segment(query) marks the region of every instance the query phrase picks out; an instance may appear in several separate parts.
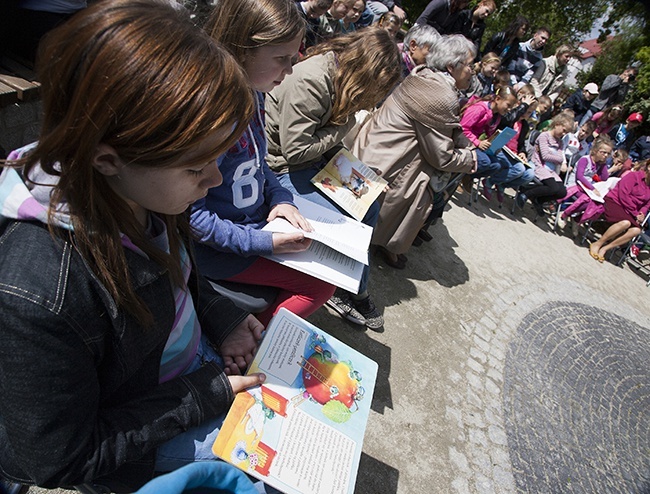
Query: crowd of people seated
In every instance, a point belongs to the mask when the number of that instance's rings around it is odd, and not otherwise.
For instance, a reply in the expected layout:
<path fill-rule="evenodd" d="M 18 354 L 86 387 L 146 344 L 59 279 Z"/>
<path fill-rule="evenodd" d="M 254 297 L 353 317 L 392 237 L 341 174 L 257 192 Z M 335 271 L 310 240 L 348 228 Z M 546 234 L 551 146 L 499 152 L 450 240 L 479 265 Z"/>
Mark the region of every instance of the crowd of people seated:
<path fill-rule="evenodd" d="M 636 134 L 645 117 L 623 107 L 639 66 L 633 65 L 597 84 L 590 82 L 563 101 L 561 93 L 572 48 L 563 44 L 548 58 L 542 52 L 553 33 L 538 25 L 527 40 L 531 23 L 522 15 L 484 44 L 485 20 L 498 8 L 493 0 L 482 0 L 470 10 L 468 0 L 432 0 L 399 42 L 406 15 L 399 0 L 218 0 L 203 30 L 161 0 L 103 0 L 83 9 L 49 34 L 38 57 L 45 117 L 39 141 L 11 153 L 0 177 L 1 225 L 0 273 L 3 344 L 0 348 L 0 473 L 14 481 L 53 487 L 98 482 L 129 493 L 158 474 L 198 460 L 214 459 L 209 446 L 236 392 L 265 381 L 263 375 L 242 376 L 268 321 L 283 306 L 306 318 L 325 303 L 350 322 L 378 330 L 385 323 L 371 296 L 370 266 L 365 268 L 356 294 L 267 260 L 267 255 L 305 251 L 311 244 L 303 233 L 269 233 L 261 229 L 278 216 L 307 233 L 312 227 L 296 207 L 295 195 L 347 214 L 315 188 L 310 180 L 348 141 L 350 150 L 388 182 L 386 189 L 361 221 L 374 229 L 371 243 L 388 267 L 405 269 L 409 247 L 430 240 L 449 200 L 463 188 L 503 202 L 509 188 L 522 209 L 529 200 L 538 216 L 566 205 L 563 218 L 577 224 L 599 216 L 612 224 L 588 252 L 597 261 L 638 234 L 650 209 L 650 136 Z M 204 277 L 278 288 L 276 301 L 256 318 L 217 294 Z M 493 140 L 502 131 L 509 139 L 494 150 Z"/>

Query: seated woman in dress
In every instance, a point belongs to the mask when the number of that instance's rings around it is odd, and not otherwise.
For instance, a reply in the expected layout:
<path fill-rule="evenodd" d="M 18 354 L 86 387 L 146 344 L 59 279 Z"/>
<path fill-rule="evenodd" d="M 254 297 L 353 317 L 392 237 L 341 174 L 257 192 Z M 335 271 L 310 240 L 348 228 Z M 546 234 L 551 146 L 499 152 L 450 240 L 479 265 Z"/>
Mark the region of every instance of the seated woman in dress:
<path fill-rule="evenodd" d="M 650 168 L 647 164 L 639 170 L 631 172 L 624 176 L 618 183 L 605 197 L 605 211 L 603 215 L 604 219 L 612 223 L 599 240 L 591 244 L 589 250 L 591 257 L 602 263 L 608 251 L 612 249 L 626 244 L 641 232 L 641 227 L 650 208 Z"/>
<path fill-rule="evenodd" d="M 372 26 L 334 39 L 307 50 L 308 56 L 293 67 L 293 73 L 288 75 L 282 84 L 268 93 L 266 100 L 266 131 L 268 139 L 267 161 L 271 169 L 278 174 L 279 182 L 294 193 L 325 207 L 345 213 L 318 191 L 309 180 L 343 147 L 342 140 L 355 124 L 355 113 L 361 110 L 371 110 L 384 99 L 400 80 L 401 72 L 397 45 L 386 30 Z M 365 268 L 358 295 L 338 290 L 328 303 L 342 316 L 355 323 L 377 329 L 383 325 L 383 319 L 370 298 L 367 290 L 369 269 Z M 376 224 L 380 206 L 375 202 L 361 221 L 373 228 Z"/>
<path fill-rule="evenodd" d="M 381 176 L 388 181 L 389 187 L 383 198 L 378 222 L 373 234 L 372 244 L 379 246 L 388 264 L 397 268 L 404 268 L 406 260 L 401 255 L 406 252 L 433 211 L 437 216 L 441 216 L 444 203 L 443 190 L 454 173 L 471 173 L 476 167 L 476 155 L 472 145 L 465 136 L 460 125 L 458 91 L 467 87 L 472 74 L 471 63 L 476 55 L 474 45 L 460 34 L 440 37 L 432 46 L 426 58 L 427 65 L 419 67 L 400 84 L 368 122 L 362 128 L 351 151 L 362 161 L 374 169 L 381 171 Z"/>

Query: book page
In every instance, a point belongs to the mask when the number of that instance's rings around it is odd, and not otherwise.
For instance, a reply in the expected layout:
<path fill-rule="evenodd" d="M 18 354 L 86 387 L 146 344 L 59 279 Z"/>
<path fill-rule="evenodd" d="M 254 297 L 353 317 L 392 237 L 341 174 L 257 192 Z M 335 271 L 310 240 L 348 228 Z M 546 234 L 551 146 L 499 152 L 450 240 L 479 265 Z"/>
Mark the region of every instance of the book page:
<path fill-rule="evenodd" d="M 533 167 L 526 159 L 522 159 L 521 157 L 506 146 L 504 146 L 501 150 L 514 162 L 520 162 L 526 166 L 528 168 L 533 168 Z"/>
<path fill-rule="evenodd" d="M 263 340 L 248 373 L 264 372 L 267 378 L 264 384 L 238 394 L 221 428 L 213 447 L 214 454 L 281 491 L 291 494 L 353 494 L 375 382 L 378 364 L 285 309 L 281 309 L 270 322 Z"/>
<path fill-rule="evenodd" d="M 358 293 L 361 277 L 363 272 L 364 264 L 333 249 L 322 243 L 314 241 L 307 250 L 300 252 L 265 256 L 269 259 L 292 268 L 306 273 L 335 285 L 353 293 Z"/>
<path fill-rule="evenodd" d="M 301 232 L 307 237 L 318 241 L 368 266 L 368 250 L 372 236 L 373 228 L 336 211 L 333 211 L 311 202 L 301 197 L 294 195 L 294 203 L 298 208 L 300 212 L 310 223 L 315 231 L 309 232 L 303 231 L 293 226 L 283 218 L 276 218 L 265 226 L 262 230 L 287 233 Z"/>
<path fill-rule="evenodd" d="M 340 206 L 354 218 L 361 221 L 371 205 L 385 189 L 387 182 L 344 148 L 333 157 L 321 171 L 312 178 L 312 183 L 324 194 Z"/>
<path fill-rule="evenodd" d="M 619 177 L 612 177 L 607 180 L 603 182 L 593 182 L 594 189 L 598 191 L 601 195 L 598 195 L 593 191 L 585 187 L 580 181 L 575 181 L 589 197 L 595 202 L 604 203 L 604 198 L 611 189 L 617 184 L 620 179 Z"/>

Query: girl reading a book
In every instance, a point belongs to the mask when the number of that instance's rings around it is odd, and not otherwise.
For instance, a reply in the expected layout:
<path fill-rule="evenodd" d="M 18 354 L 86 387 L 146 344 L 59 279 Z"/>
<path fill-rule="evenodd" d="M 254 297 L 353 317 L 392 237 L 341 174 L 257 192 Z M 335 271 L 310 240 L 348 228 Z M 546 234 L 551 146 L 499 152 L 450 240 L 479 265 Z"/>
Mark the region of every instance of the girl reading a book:
<path fill-rule="evenodd" d="M 581 213 L 586 210 L 590 200 L 585 190 L 590 190 L 597 196 L 601 196 L 601 192 L 595 188 L 594 183 L 608 180 L 609 174 L 607 163 L 608 159 L 611 155 L 613 147 L 613 143 L 606 134 L 595 139 L 592 146 L 589 154 L 580 158 L 576 164 L 575 169 L 567 179 L 567 195 L 561 200 L 565 201 L 573 197 L 574 201 L 562 214 L 562 218 L 566 219 L 574 214 Z"/>
<path fill-rule="evenodd" d="M 559 175 L 563 164 L 566 165 L 566 159 L 564 153 L 563 137 L 574 128 L 574 119 L 566 113 L 560 113 L 551 120 L 549 130 L 541 133 L 535 143 L 532 158 L 537 183 L 520 188 L 523 192 L 517 195 L 517 203 L 522 209 L 526 201 L 530 199 L 539 217 L 544 215 L 543 203 L 559 200 L 566 196 L 566 189 Z"/>
<path fill-rule="evenodd" d="M 263 375 L 238 376 L 251 360 L 264 327 L 254 318 L 214 292 L 195 270 L 188 239 L 191 234 L 186 212 L 190 205 L 222 181 L 215 160 L 239 138 L 255 109 L 245 76 L 231 55 L 194 26 L 187 15 L 155 0 L 107 0 L 93 4 L 50 33 L 40 52 L 38 68 L 44 116 L 39 142 L 11 153 L 0 176 L 0 320 L 0 390 L 0 473 L 14 482 L 51 488 L 93 483 L 109 486 L 112 492 L 132 492 L 152 478 L 155 471 L 165 471 L 201 457 L 194 444 L 199 428 L 213 432 L 238 391 L 263 382 Z M 176 464 L 165 462 L 171 448 Z"/>
<path fill-rule="evenodd" d="M 343 146 L 342 140 L 355 124 L 355 113 L 361 110 L 371 110 L 386 97 L 399 80 L 401 71 L 397 46 L 386 30 L 376 27 L 368 27 L 318 45 L 308 50 L 308 56 L 294 67 L 293 73 L 287 76 L 283 84 L 273 89 L 267 96 L 266 104 L 267 114 L 266 128 L 269 146 L 267 159 L 271 168 L 278 174 L 280 183 L 296 194 L 330 209 L 345 212 L 320 193 L 310 181 Z M 369 268 L 365 267 L 358 295 L 338 290 L 327 304 L 351 322 L 377 329 L 383 326 L 383 318 L 372 302 L 367 289 Z M 372 227 L 376 225 L 380 205 L 375 201 L 361 221 Z"/>
<path fill-rule="evenodd" d="M 332 285 L 263 257 L 269 255 L 304 251 L 311 243 L 302 233 L 272 233 L 261 229 L 274 218 L 284 218 L 298 229 L 310 231 L 311 225 L 300 213 L 293 203 L 293 194 L 280 184 L 266 162 L 267 145 L 264 129 L 264 94 L 282 82 L 286 75 L 292 73 L 292 64 L 298 52 L 305 31 L 305 23 L 293 0 L 221 0 L 214 8 L 205 28 L 210 35 L 228 49 L 240 63 L 248 78 L 249 85 L 255 92 L 255 112 L 244 134 L 218 161 L 224 184 L 210 189 L 207 195 L 192 206 L 191 223 L 199 237 L 196 252 L 198 266 L 209 279 L 234 281 L 240 283 L 278 287 L 279 292 L 274 303 L 257 316 L 264 325 L 282 306 L 302 317 L 307 317 L 324 304 L 335 291 Z"/>
<path fill-rule="evenodd" d="M 491 190 L 493 185 L 488 179 L 502 171 L 501 175 L 508 175 L 508 171 L 514 166 L 520 166 L 512 164 L 498 149 L 496 153 L 488 152 L 491 145 L 489 138 L 494 135 L 501 120 L 501 117 L 517 106 L 518 101 L 513 89 L 508 86 L 499 86 L 493 94 L 480 99 L 470 104 L 463 110 L 460 122 L 465 135 L 476 148 L 477 159 L 478 163 L 476 172 L 472 174 L 472 178 L 483 178 L 483 195 L 489 200 L 492 196 Z M 525 170 L 522 164 L 518 170 L 522 175 Z"/>

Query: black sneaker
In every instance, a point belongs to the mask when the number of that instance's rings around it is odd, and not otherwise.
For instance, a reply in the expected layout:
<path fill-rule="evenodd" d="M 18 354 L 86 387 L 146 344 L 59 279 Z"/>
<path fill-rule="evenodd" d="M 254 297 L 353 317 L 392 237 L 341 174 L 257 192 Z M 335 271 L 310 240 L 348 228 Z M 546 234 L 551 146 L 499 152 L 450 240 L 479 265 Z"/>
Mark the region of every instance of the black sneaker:
<path fill-rule="evenodd" d="M 384 323 L 383 317 L 379 312 L 369 296 L 359 301 L 351 299 L 349 300 L 354 304 L 354 308 L 362 315 L 365 320 L 365 325 L 371 329 L 379 329 L 383 327 Z"/>
<path fill-rule="evenodd" d="M 330 299 L 325 303 L 344 318 L 358 325 L 366 325 L 366 320 L 363 315 L 358 312 L 349 296 L 348 292 L 338 289 L 337 289 Z"/>
<path fill-rule="evenodd" d="M 16 484 L 5 480 L 0 480 L 0 494 L 19 494 L 27 492 L 28 487 L 20 484 Z"/>
<path fill-rule="evenodd" d="M 545 215 L 546 214 L 542 204 L 535 199 L 531 201 L 534 208 L 536 212 L 538 217 L 544 217 Z"/>

